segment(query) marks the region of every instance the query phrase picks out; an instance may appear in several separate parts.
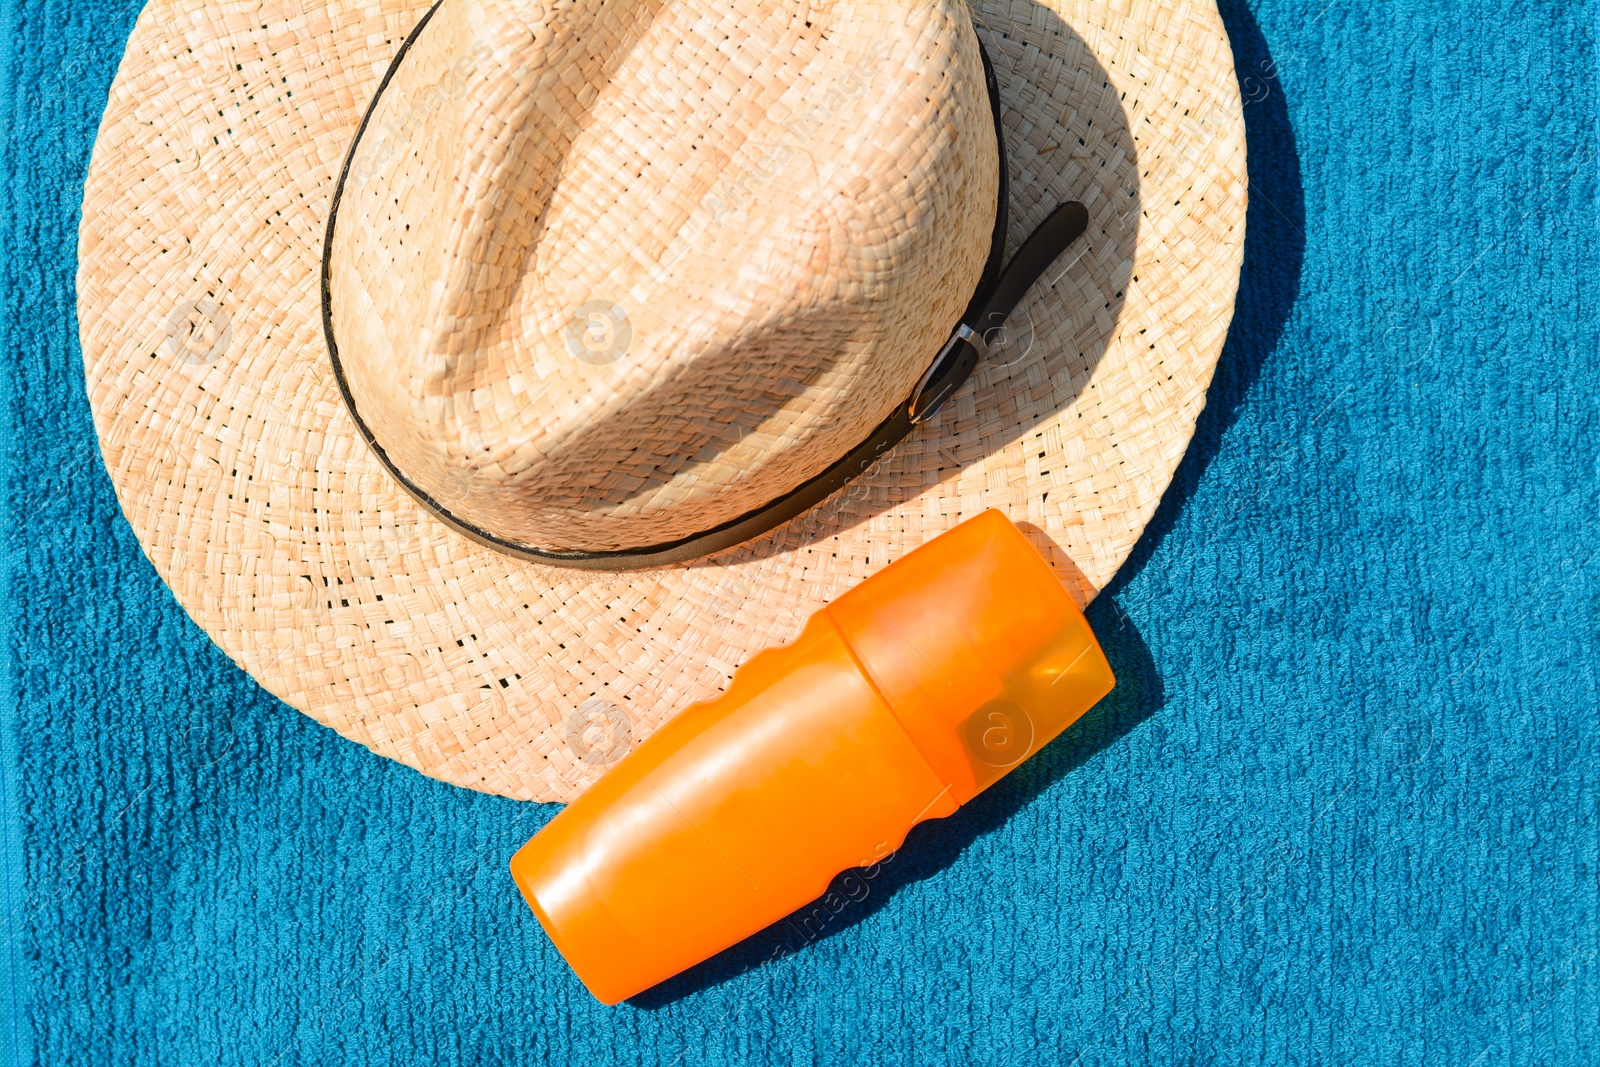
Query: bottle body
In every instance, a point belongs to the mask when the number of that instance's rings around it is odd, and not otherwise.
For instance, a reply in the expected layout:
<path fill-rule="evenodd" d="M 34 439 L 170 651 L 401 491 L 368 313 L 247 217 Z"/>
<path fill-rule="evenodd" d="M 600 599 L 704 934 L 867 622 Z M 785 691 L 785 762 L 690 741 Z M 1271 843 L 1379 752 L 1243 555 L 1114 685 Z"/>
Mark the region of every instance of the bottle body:
<path fill-rule="evenodd" d="M 1108 692 L 1115 681 L 1086 621 L 1037 553 L 1004 517 L 990 511 L 914 552 L 814 615 L 795 643 L 758 654 L 740 669 L 722 697 L 683 710 L 547 825 L 511 862 L 514 878 L 548 934 L 597 999 L 615 1004 L 748 937 L 821 895 L 838 872 L 880 860 L 921 820 L 946 816 L 1046 743 Z"/>

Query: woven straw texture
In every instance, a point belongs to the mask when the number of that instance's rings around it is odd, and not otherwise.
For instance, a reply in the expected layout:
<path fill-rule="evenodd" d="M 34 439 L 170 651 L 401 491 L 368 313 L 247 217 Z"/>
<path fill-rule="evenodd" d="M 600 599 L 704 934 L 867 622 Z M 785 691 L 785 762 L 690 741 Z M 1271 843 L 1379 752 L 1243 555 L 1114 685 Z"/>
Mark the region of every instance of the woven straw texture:
<path fill-rule="evenodd" d="M 971 11 L 1000 76 L 1012 182 L 1012 247 L 1062 199 L 1087 204 L 1091 229 L 1021 304 L 1006 338 L 957 398 L 867 476 L 815 510 L 757 542 L 690 565 L 628 575 L 589 574 L 521 562 L 476 546 L 433 521 L 382 471 L 343 408 L 321 332 L 318 279 L 329 200 L 361 115 L 400 44 L 428 7 L 423 2 L 260 3 L 153 2 L 141 15 L 111 94 L 86 186 L 78 273 L 81 337 L 96 428 L 123 509 L 152 561 L 194 620 L 268 690 L 349 738 L 445 781 L 521 799 L 569 800 L 676 709 L 716 694 L 748 655 L 792 638 L 812 611 L 894 559 L 987 507 L 999 507 L 1021 524 L 1085 602 L 1114 575 L 1152 514 L 1188 442 L 1229 323 L 1242 253 L 1246 196 L 1243 117 L 1228 44 L 1214 5 L 1204 2 L 980 2 Z"/>
<path fill-rule="evenodd" d="M 806 5 L 658 3 L 578 7 L 568 19 L 547 19 L 524 0 L 452 0 L 431 18 L 383 91 L 343 186 L 329 272 L 334 338 L 357 411 L 404 476 L 458 517 L 505 540 L 550 549 L 619 550 L 674 541 L 723 524 L 785 494 L 846 454 L 910 394 L 976 288 L 990 247 L 998 182 L 992 115 L 972 23 L 961 0 L 838 3 L 824 13 Z M 570 350 L 593 327 L 575 313 L 598 306 L 620 310 L 590 350 Z"/>

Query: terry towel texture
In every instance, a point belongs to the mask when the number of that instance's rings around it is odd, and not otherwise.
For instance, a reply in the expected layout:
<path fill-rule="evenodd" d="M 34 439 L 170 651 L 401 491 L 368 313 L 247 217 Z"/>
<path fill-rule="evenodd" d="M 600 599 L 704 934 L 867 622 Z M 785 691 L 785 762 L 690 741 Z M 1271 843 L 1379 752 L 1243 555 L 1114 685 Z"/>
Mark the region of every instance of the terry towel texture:
<path fill-rule="evenodd" d="M 20 1064 L 833 1064 L 1191 1063 L 1590 1064 L 1600 1061 L 1600 818 L 1595 784 L 1600 514 L 1600 357 L 1596 349 L 1595 10 L 1588 2 L 1225 0 L 1249 121 L 1252 199 L 1240 311 L 1192 451 L 1136 557 L 1091 613 L 1122 686 L 1077 728 L 956 817 L 923 827 L 893 860 L 824 903 L 636 1002 L 607 1010 L 590 1000 L 537 928 L 506 874 L 508 856 L 555 812 L 443 787 L 342 740 L 265 696 L 188 622 L 138 550 L 100 466 L 77 351 L 73 284 L 78 207 L 89 148 L 138 0 L 15 0 L 3 10 L 5 358 L 3 815 L 0 843 L 7 954 L 0 962 L 0 1036 Z"/>

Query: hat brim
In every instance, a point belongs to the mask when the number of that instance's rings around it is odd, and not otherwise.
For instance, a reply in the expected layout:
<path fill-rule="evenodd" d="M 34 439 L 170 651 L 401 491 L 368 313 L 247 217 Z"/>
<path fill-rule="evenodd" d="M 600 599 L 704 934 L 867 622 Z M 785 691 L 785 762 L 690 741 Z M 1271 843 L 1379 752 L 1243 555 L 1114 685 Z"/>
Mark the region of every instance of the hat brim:
<path fill-rule="evenodd" d="M 341 400 L 322 337 L 318 277 L 329 195 L 365 106 L 394 53 L 431 4 L 425 0 L 349 0 L 330 3 L 155 0 L 140 15 L 109 98 L 85 188 L 78 284 L 80 327 L 91 408 L 120 504 L 147 554 L 189 615 L 267 690 L 349 738 L 443 781 L 523 800 L 569 800 L 676 710 L 716 694 L 749 655 L 792 639 L 811 613 L 873 572 L 976 513 L 998 507 L 1026 530 L 1084 604 L 1113 577 L 1148 523 L 1190 439 L 1231 320 L 1243 251 L 1247 183 L 1242 108 L 1225 31 L 1213 0 L 988 1 L 973 8 L 1001 81 L 1010 162 L 1012 247 L 1061 200 L 1087 204 L 1091 229 L 1020 305 L 1004 344 L 939 415 L 849 488 L 761 540 L 692 563 L 636 573 L 588 573 L 522 561 L 481 547 L 430 518 L 389 476 L 364 444 Z"/>

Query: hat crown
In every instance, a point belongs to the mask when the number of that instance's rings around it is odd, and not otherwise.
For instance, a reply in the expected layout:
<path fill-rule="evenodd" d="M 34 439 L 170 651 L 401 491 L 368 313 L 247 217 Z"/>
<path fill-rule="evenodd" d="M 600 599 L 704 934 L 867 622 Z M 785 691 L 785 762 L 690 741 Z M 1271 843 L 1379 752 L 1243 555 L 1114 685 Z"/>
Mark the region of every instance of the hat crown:
<path fill-rule="evenodd" d="M 970 298 L 988 254 L 998 192 L 997 148 L 975 33 L 959 0 L 881 2 L 530 4 L 523 0 L 445 0 L 390 74 L 349 162 L 328 254 L 328 315 L 351 404 L 396 471 L 455 518 L 507 541 L 551 550 L 616 551 L 668 542 L 715 527 L 783 495 L 842 457 L 907 397 Z"/>

